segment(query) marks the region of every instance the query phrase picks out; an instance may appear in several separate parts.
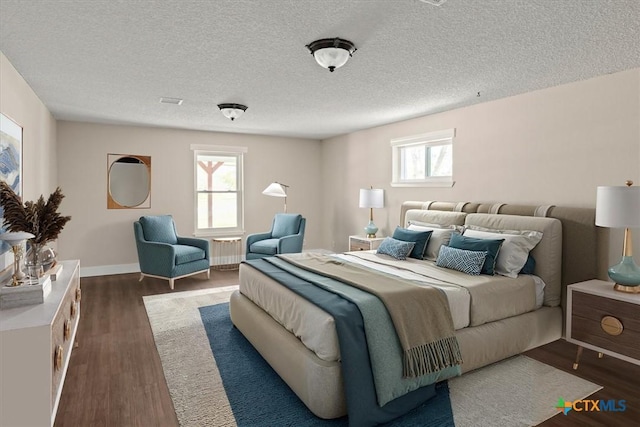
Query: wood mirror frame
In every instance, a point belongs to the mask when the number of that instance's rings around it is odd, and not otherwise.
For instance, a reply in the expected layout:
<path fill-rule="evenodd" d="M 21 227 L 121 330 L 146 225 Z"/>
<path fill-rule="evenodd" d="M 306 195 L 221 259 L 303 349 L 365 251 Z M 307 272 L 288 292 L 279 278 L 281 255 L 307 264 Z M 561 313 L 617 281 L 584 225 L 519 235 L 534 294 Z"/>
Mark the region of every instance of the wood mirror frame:
<path fill-rule="evenodd" d="M 107 185 L 107 209 L 139 209 L 150 208 L 151 184 L 151 157 L 147 156 L 123 154 L 108 154 Z"/>

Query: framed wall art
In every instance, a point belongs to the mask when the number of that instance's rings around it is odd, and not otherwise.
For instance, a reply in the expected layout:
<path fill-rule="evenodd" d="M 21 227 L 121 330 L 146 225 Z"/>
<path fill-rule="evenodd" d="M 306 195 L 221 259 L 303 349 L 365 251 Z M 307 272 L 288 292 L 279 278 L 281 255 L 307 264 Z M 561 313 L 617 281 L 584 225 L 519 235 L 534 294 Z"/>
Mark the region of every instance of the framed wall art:
<path fill-rule="evenodd" d="M 22 197 L 22 140 L 23 130 L 21 126 L 4 114 L 0 113 L 0 180 L 7 182 L 16 194 Z M 0 241 L 0 272 L 13 264 L 13 255 L 9 246 L 4 241 Z M 4 213 L 2 207 L 0 207 L 0 222 L 1 228 L 0 233 L 5 232 L 4 221 Z"/>

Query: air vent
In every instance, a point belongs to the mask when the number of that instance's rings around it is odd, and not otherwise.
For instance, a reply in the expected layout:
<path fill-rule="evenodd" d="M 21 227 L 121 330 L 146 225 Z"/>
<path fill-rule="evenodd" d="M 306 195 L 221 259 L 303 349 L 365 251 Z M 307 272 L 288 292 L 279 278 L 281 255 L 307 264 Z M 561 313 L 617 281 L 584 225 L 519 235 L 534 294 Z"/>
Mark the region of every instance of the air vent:
<path fill-rule="evenodd" d="M 446 0 L 419 0 L 422 2 L 430 4 L 435 6 L 439 6 L 446 2 Z"/>
<path fill-rule="evenodd" d="M 177 98 L 164 97 L 160 98 L 160 103 L 167 104 L 181 105 L 183 103 L 183 99 Z"/>

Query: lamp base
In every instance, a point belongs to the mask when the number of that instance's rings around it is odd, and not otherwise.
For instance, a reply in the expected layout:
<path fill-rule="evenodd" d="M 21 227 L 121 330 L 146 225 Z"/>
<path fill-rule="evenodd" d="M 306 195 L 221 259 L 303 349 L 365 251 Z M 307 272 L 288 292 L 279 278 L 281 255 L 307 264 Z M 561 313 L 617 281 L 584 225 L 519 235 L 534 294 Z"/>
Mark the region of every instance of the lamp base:
<path fill-rule="evenodd" d="M 640 294 L 640 286 L 638 285 L 635 286 L 623 285 L 616 283 L 613 288 L 615 290 L 621 292 L 636 294 Z"/>
<path fill-rule="evenodd" d="M 614 290 L 622 292 L 633 293 L 640 293 L 640 267 L 637 266 L 632 256 L 623 256 L 622 261 L 618 264 L 609 268 L 608 273 L 609 277 L 615 282 Z"/>
<path fill-rule="evenodd" d="M 375 238 L 377 233 L 378 229 L 373 222 L 374 221 L 369 221 L 368 225 L 364 228 L 364 230 L 368 238 Z"/>

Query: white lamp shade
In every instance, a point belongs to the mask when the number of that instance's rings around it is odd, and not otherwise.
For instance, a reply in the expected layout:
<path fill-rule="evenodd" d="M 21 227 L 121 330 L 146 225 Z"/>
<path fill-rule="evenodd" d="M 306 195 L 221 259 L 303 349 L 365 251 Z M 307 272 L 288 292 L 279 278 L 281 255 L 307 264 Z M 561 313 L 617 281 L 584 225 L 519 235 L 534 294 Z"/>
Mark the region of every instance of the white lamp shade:
<path fill-rule="evenodd" d="M 221 113 L 227 118 L 233 121 L 234 120 L 242 115 L 245 112 L 241 109 L 237 108 L 223 108 L 222 110 L 221 108 Z"/>
<path fill-rule="evenodd" d="M 348 60 L 350 55 L 349 51 L 342 48 L 327 47 L 327 48 L 320 49 L 314 52 L 314 56 L 316 60 L 319 65 L 325 68 L 331 68 L 329 67 L 339 68 L 343 66 Z"/>
<path fill-rule="evenodd" d="M 286 191 L 283 185 L 280 184 L 276 182 L 269 184 L 269 186 L 264 190 L 263 190 L 262 194 L 275 197 L 287 197 Z"/>
<path fill-rule="evenodd" d="M 640 228 L 640 186 L 599 186 L 597 189 L 596 218 L 595 222 L 597 226 L 612 228 Z"/>
<path fill-rule="evenodd" d="M 384 205 L 383 197 L 384 198 L 384 189 L 360 189 L 359 202 L 359 208 L 382 208 Z"/>

